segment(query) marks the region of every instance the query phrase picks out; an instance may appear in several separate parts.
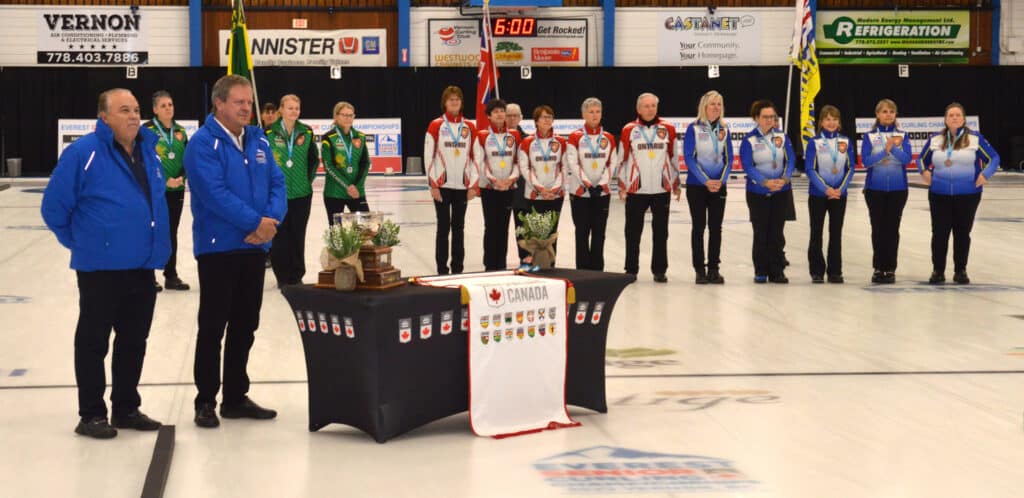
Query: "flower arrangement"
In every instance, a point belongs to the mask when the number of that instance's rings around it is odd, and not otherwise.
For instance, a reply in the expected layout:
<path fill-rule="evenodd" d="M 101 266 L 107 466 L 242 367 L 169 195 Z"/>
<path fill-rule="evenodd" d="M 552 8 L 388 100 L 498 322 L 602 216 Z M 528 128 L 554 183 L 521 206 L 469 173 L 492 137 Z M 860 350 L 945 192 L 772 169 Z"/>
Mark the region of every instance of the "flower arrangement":
<path fill-rule="evenodd" d="M 521 238 L 529 240 L 533 239 L 546 240 L 553 234 L 558 224 L 558 213 L 554 211 L 550 211 L 545 213 L 538 213 L 534 207 L 529 214 L 522 212 L 518 214 L 518 219 L 522 222 L 522 226 L 516 228 L 516 235 Z"/>
<path fill-rule="evenodd" d="M 356 223 L 335 223 L 327 228 L 324 233 L 325 246 L 321 254 L 321 263 L 324 270 L 328 272 L 334 271 L 335 288 L 339 290 L 351 290 L 355 288 L 357 278 L 361 283 L 364 279 L 362 267 L 358 254 L 364 240 L 362 231 Z"/>
<path fill-rule="evenodd" d="M 400 244 L 399 233 L 401 228 L 398 224 L 386 219 L 381 225 L 378 232 L 373 239 L 373 245 L 380 247 L 391 247 Z"/>
<path fill-rule="evenodd" d="M 529 213 L 521 213 L 517 216 L 523 225 L 516 229 L 516 235 L 521 239 L 517 242 L 522 248 L 530 252 L 530 271 L 536 271 L 546 268 L 553 268 L 556 255 L 554 248 L 554 244 L 557 239 L 558 213 L 554 211 L 539 213 L 534 209 Z"/>
<path fill-rule="evenodd" d="M 358 252 L 362 244 L 362 234 L 355 223 L 348 224 L 342 223 L 338 223 L 329 226 L 325 231 L 323 236 L 326 248 L 330 255 L 339 260 L 344 259 Z"/>

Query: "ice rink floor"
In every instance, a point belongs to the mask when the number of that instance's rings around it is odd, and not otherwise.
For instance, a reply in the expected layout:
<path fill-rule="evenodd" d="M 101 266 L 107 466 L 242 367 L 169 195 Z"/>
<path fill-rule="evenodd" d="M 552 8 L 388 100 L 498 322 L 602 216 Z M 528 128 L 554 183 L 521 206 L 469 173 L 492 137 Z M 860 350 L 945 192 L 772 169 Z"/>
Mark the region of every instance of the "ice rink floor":
<path fill-rule="evenodd" d="M 839 497 L 1024 497 L 1024 176 L 1001 171 L 986 187 L 973 231 L 969 286 L 928 286 L 930 225 L 926 190 L 912 187 L 904 216 L 896 286 L 872 286 L 868 213 L 859 189 L 851 189 L 844 233 L 844 285 L 812 285 L 807 273 L 806 181 L 795 182 L 798 220 L 786 226 L 789 286 L 752 284 L 751 237 L 740 177 L 732 179 L 723 233 L 723 286 L 694 286 L 689 247 L 690 222 L 685 200 L 671 204 L 668 284 L 655 284 L 650 273 L 650 227 L 645 230 L 639 279 L 622 294 L 611 320 L 607 358 L 609 413 L 569 407 L 581 427 L 501 440 L 474 437 L 465 412 L 428 425 L 381 444 L 354 428 L 333 424 L 313 434 L 307 431 L 306 373 L 299 333 L 289 308 L 268 270 L 261 322 L 249 364 L 253 399 L 280 412 L 271 422 L 223 420 L 219 430 L 198 429 L 193 423 L 192 367 L 199 293 L 187 208 L 179 235 L 179 272 L 192 291 L 159 293 L 142 380 L 143 411 L 177 430 L 165 497 L 372 497 L 725 496 L 834 498 Z M 78 295 L 68 253 L 44 226 L 38 211 L 46 179 L 22 179 L 0 194 L 0 497 L 139 497 L 156 441 L 156 434 L 122 430 L 115 440 L 99 441 L 74 435 L 77 408 L 72 358 Z M 371 177 L 368 186 L 370 207 L 390 213 L 403 227 L 393 261 L 407 276 L 433 273 L 434 214 L 423 177 Z M 623 202 L 612 201 L 606 248 L 606 271 L 623 271 Z M 314 282 L 326 215 L 317 187 L 307 237 L 307 283 Z M 482 212 L 477 199 L 468 210 L 466 271 L 482 271 Z M 558 266 L 573 267 L 573 230 L 567 202 L 561 223 Z"/>

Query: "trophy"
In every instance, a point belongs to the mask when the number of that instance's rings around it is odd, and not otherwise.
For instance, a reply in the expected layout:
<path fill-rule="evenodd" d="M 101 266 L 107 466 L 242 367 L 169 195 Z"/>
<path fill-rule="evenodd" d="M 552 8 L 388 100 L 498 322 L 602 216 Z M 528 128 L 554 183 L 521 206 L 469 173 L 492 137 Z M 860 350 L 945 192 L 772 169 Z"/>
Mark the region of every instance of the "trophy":
<path fill-rule="evenodd" d="M 359 251 L 359 259 L 361 263 L 365 279 L 357 285 L 356 289 L 382 290 L 404 285 L 400 270 L 393 267 L 391 263 L 392 245 L 397 243 L 397 236 L 393 240 L 383 240 L 380 246 L 374 242 L 384 225 L 384 213 L 377 211 L 340 214 L 342 223 L 352 223 L 356 225 L 363 237 L 363 244 Z"/>

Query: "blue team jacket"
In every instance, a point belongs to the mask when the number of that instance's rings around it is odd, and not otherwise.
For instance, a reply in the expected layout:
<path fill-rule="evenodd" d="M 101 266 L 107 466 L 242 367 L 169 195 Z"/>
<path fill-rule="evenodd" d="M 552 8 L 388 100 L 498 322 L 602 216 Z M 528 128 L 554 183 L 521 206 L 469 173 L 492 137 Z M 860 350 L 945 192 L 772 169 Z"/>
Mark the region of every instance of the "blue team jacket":
<path fill-rule="evenodd" d="M 740 153 L 741 164 L 747 176 L 746 191 L 760 195 L 769 195 L 774 194 L 767 187 L 763 186 L 763 181 L 771 179 L 790 179 L 795 167 L 795 156 L 791 141 L 781 130 L 774 129 L 764 136 L 756 126 L 752 131 L 746 134 L 741 142 Z M 787 182 L 779 192 L 791 190 L 791 183 Z M 777 153 L 772 154 L 773 147 Z"/>
<path fill-rule="evenodd" d="M 809 181 L 809 195 L 817 197 L 826 197 L 825 192 L 827 188 L 841 189 L 842 195 L 846 195 L 849 184 L 853 176 L 856 163 L 853 141 L 848 137 L 837 132 L 830 132 L 823 130 L 809 141 L 805 151 L 805 168 Z"/>
<path fill-rule="evenodd" d="M 682 143 L 683 150 L 681 163 L 687 166 L 688 173 L 686 179 L 686 185 L 705 185 L 710 179 L 721 180 L 724 184 L 728 181 L 734 155 L 728 126 L 720 126 L 717 131 L 708 123 L 694 121 L 687 127 Z M 717 142 L 717 152 L 715 146 Z"/>
<path fill-rule="evenodd" d="M 983 136 L 976 131 L 968 131 L 968 146 L 955 150 L 944 147 L 943 133 L 933 134 L 925 144 L 917 162 L 919 173 L 927 169 L 932 172 L 931 192 L 942 195 L 960 195 L 980 193 L 984 188 L 975 186 L 978 174 L 984 175 L 986 179 L 991 178 L 1000 163 L 1000 157 Z M 951 136 L 949 141 L 956 143 L 956 134 Z M 967 130 L 962 129 L 957 131 L 960 135 Z"/>
<path fill-rule="evenodd" d="M 140 127 L 137 140 L 141 140 L 143 165 L 149 180 L 149 201 L 123 155 L 115 149 L 113 131 L 101 120 L 97 120 L 96 131 L 78 139 L 63 152 L 45 190 L 41 208 L 42 217 L 60 243 L 71 250 L 70 268 L 81 271 L 148 269 L 163 268 L 171 254 L 167 205 L 164 199 L 165 186 L 160 159 L 155 152 L 156 134 Z"/>
<path fill-rule="evenodd" d="M 879 125 L 862 136 L 861 159 L 867 170 L 865 185 L 865 190 L 886 191 L 884 192 L 908 190 L 906 167 L 912 160 L 912 152 L 908 134 L 892 125 L 885 126 Z M 886 139 L 891 136 L 899 137 L 900 143 L 892 147 L 887 154 L 885 150 Z"/>
<path fill-rule="evenodd" d="M 243 139 L 244 152 L 236 146 L 234 140 L 210 114 L 186 146 L 184 164 L 192 195 L 193 233 L 194 254 L 198 256 L 203 254 L 256 249 L 269 250 L 271 243 L 255 246 L 243 240 L 258 227 L 263 216 L 282 221 L 287 208 L 285 178 L 276 164 L 269 144 L 262 129 L 255 126 L 246 126 Z"/>

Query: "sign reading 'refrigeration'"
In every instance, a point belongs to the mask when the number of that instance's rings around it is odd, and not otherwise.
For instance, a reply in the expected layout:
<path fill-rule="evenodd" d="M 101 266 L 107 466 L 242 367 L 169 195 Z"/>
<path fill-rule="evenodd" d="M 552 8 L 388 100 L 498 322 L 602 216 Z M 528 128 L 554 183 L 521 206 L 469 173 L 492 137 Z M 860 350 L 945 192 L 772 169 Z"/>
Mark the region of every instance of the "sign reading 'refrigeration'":
<path fill-rule="evenodd" d="M 706 9 L 669 10 L 669 15 L 664 16 L 663 25 L 658 27 L 658 64 L 663 66 L 714 65 L 756 65 L 761 63 L 762 20 L 758 12 L 721 8 L 713 15 L 708 15 Z"/>
<path fill-rule="evenodd" d="M 254 66 L 339 66 L 382 67 L 387 66 L 386 29 L 318 30 L 248 30 L 250 46 Z M 225 66 L 228 60 L 228 43 L 230 36 L 230 30 L 219 30 L 220 65 Z"/>
<path fill-rule="evenodd" d="M 536 27 L 531 36 L 493 36 L 494 60 L 498 66 L 588 66 L 588 21 L 584 19 L 560 19 L 535 19 Z M 480 19 L 428 19 L 429 52 L 429 65 L 437 67 L 474 67 L 478 66 L 481 42 Z"/>
<path fill-rule="evenodd" d="M 970 47 L 970 15 L 968 11 L 827 11 L 818 10 L 817 15 L 816 44 L 818 61 L 823 64 L 872 64 L 927 63 L 967 64 Z"/>
<path fill-rule="evenodd" d="M 147 37 L 144 31 L 142 10 L 127 7 L 102 9 L 84 7 L 80 9 L 65 9 L 43 10 L 38 13 L 37 32 L 37 63 L 48 65 L 139 65 L 148 63 Z"/>

